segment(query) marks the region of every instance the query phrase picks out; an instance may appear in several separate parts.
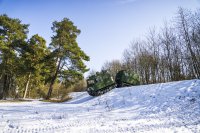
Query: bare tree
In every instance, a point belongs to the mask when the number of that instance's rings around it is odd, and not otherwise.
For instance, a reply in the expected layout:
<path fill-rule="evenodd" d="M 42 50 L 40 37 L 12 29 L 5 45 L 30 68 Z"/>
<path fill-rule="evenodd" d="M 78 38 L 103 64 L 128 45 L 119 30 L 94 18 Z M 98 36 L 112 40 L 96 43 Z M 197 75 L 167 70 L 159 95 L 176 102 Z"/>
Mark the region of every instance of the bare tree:
<path fill-rule="evenodd" d="M 121 64 L 120 60 L 113 60 L 109 62 L 108 61 L 104 63 L 103 67 L 102 65 L 102 70 L 105 70 L 109 72 L 114 79 L 118 71 L 122 70 L 122 62 Z"/>
<path fill-rule="evenodd" d="M 188 58 L 189 60 L 190 58 L 195 74 L 196 78 L 200 78 L 200 63 L 197 56 L 196 49 L 194 46 L 196 37 L 194 36 L 197 36 L 193 33 L 195 33 L 194 29 L 196 28 L 192 27 L 192 22 L 190 21 L 193 21 L 191 12 L 182 8 L 179 8 L 178 13 L 177 20 L 177 24 L 178 28 L 180 31 L 179 33 L 182 38 L 184 41 L 184 42 L 189 54 L 190 54 Z"/>

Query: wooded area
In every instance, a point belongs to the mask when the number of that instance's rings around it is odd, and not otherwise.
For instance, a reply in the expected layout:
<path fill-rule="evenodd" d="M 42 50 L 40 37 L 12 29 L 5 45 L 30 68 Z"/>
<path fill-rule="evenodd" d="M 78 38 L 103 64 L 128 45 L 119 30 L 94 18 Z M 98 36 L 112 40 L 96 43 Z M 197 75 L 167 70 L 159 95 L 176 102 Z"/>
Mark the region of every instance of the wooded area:
<path fill-rule="evenodd" d="M 124 69 L 130 69 L 134 71 L 140 75 L 141 80 L 142 84 L 158 83 L 188 79 L 200 78 L 200 10 L 193 12 L 185 9 L 179 8 L 175 18 L 169 22 L 165 22 L 163 27 L 157 32 L 155 27 L 150 29 L 145 39 L 140 40 L 136 40 L 131 43 L 130 47 L 125 50 L 123 56 L 123 61 L 115 60 L 105 63 L 102 68 L 104 70 L 108 70 L 114 76 L 119 70 Z"/>
<path fill-rule="evenodd" d="M 0 18 L 0 99 L 6 99 L 7 97 L 18 98 L 38 98 L 42 97 L 48 99 L 53 95 L 53 97 L 63 97 L 66 93 L 66 88 L 78 90 L 85 87 L 85 84 L 83 74 L 89 70 L 84 63 L 84 61 L 89 61 L 89 56 L 84 53 L 78 45 L 76 40 L 78 35 L 80 34 L 80 30 L 73 24 L 73 22 L 66 18 L 59 22 L 57 21 L 53 22 L 52 30 L 53 32 L 51 43 L 47 46 L 45 39 L 37 34 L 29 38 L 27 37 L 29 25 L 20 23 L 22 22 L 18 19 L 10 18 L 6 15 L 1 15 Z M 190 11 L 185 9 L 179 8 L 175 18 L 169 22 L 165 22 L 163 27 L 159 31 L 155 28 L 151 28 L 145 38 L 140 40 L 136 40 L 131 43 L 130 47 L 125 50 L 123 56 L 123 61 L 115 60 L 107 62 L 102 66 L 102 70 L 106 70 L 114 77 L 119 70 L 126 69 L 132 70 L 140 76 L 141 84 L 145 84 L 166 82 L 197 78 L 200 79 L 200 10 L 194 11 Z M 94 73 L 92 70 L 90 74 Z"/>
<path fill-rule="evenodd" d="M 28 24 L 22 24 L 20 20 L 14 18 L 10 18 L 6 15 L 1 15 L 0 18 L 0 78 L 1 82 L 0 93 L 0 99 L 12 98 L 26 98 L 28 94 L 28 96 L 32 98 L 38 98 L 42 97 L 48 99 L 52 96 L 53 86 L 59 88 L 59 91 L 62 91 L 62 88 L 69 88 L 77 82 L 79 83 L 75 85 L 80 85 L 79 81 L 83 80 L 83 74 L 88 70 L 85 65 L 83 61 L 89 61 L 89 57 L 81 50 L 76 41 L 77 37 L 80 33 L 80 30 L 75 26 L 74 26 L 73 22 L 66 18 L 59 22 L 55 21 L 52 27 L 53 34 L 51 42 L 47 48 L 45 39 L 38 35 L 39 34 L 33 35 L 30 39 L 27 37 L 28 31 Z M 65 93 L 61 95 L 67 95 Z"/>

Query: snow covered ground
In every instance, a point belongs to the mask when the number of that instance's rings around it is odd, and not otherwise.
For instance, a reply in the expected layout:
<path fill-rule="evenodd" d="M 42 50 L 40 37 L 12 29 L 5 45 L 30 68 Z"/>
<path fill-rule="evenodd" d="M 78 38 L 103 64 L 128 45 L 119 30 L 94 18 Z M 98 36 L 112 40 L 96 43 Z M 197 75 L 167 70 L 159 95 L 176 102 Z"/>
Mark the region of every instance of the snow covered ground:
<path fill-rule="evenodd" d="M 134 132 L 138 133 L 142 132 L 147 133 L 156 133 L 154 132 L 163 133 L 200 133 L 200 80 L 188 80 L 184 81 L 138 86 L 113 89 L 113 90 L 99 97 L 91 97 L 86 92 L 76 93 L 72 93 L 73 98 L 71 101 L 63 103 L 48 103 L 39 101 L 15 103 L 0 103 L 0 132 L 3 133 L 134 133 Z"/>

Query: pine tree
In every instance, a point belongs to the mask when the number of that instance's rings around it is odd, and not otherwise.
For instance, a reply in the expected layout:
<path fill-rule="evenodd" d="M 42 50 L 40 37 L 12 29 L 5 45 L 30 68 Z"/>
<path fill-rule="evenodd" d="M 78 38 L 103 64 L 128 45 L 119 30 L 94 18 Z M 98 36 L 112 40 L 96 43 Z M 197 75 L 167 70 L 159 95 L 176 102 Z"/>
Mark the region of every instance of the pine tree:
<path fill-rule="evenodd" d="M 75 26 L 74 26 L 73 22 L 66 18 L 65 18 L 60 22 L 56 22 L 58 21 L 53 22 L 53 26 L 52 29 L 55 34 L 52 38 L 52 42 L 50 45 L 52 48 L 54 57 L 57 65 L 53 75 L 52 74 L 50 85 L 47 96 L 47 99 L 49 99 L 51 95 L 53 88 L 53 86 L 55 82 L 59 76 L 60 80 L 64 80 L 68 82 L 72 81 L 73 82 L 78 79 L 82 78 L 84 72 L 88 71 L 83 61 L 89 61 L 89 56 L 86 55 L 81 49 L 78 45 L 77 41 L 76 40 L 81 31 Z"/>
<path fill-rule="evenodd" d="M 47 54 L 48 54 L 48 50 L 46 46 L 46 42 L 43 38 L 36 34 L 37 35 L 32 36 L 25 46 L 23 47 L 21 55 L 22 58 L 21 59 L 22 64 L 21 69 L 24 73 L 24 75 L 26 78 L 25 89 L 24 93 L 23 98 L 27 98 L 26 97 L 30 82 L 31 81 L 33 82 L 35 87 L 37 86 L 37 87 L 41 84 L 45 84 L 41 82 L 44 82 L 45 75 L 42 75 L 42 73 L 44 73 L 45 64 L 44 59 Z"/>
<path fill-rule="evenodd" d="M 0 88 L 0 99 L 4 98 L 5 99 L 7 97 L 9 90 L 13 88 L 13 85 L 16 79 L 16 76 L 17 66 L 15 65 L 19 58 L 20 45 L 24 42 L 27 37 L 28 29 L 28 25 L 22 24 L 21 25 L 21 21 L 18 19 L 9 18 L 7 15 L 0 15 L 0 62 L 0 68 L 1 80 L 3 81 L 3 85 L 2 92 Z"/>

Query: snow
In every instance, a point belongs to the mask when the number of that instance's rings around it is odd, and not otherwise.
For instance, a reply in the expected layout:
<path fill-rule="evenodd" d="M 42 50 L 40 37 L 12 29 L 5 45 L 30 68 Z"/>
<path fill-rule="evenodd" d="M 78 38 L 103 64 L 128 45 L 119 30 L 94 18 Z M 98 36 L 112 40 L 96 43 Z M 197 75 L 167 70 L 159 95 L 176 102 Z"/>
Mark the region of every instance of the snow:
<path fill-rule="evenodd" d="M 85 92 L 71 93 L 72 100 L 64 103 L 50 103 L 38 101 L 9 103 L 5 102 L 0 103 L 0 133 L 78 133 L 135 133 L 157 133 L 196 133 L 200 132 L 200 80 L 187 80 L 183 81 L 137 86 L 122 88 L 116 88 L 105 94 L 98 97 L 94 97 L 90 96 Z"/>

